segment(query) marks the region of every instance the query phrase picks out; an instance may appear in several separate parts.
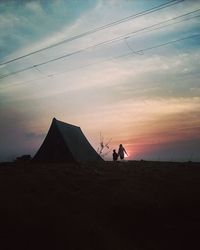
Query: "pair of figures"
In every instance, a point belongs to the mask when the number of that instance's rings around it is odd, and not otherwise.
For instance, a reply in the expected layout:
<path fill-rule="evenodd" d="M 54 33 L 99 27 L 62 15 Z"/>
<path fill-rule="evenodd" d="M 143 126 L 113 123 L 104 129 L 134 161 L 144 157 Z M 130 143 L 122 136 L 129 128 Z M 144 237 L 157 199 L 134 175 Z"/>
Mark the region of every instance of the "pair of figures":
<path fill-rule="evenodd" d="M 124 152 L 128 157 L 128 155 L 125 149 L 122 144 L 119 145 L 118 154 L 114 148 L 113 153 L 113 160 L 116 161 L 117 161 L 117 160 L 119 156 L 121 160 L 124 159 Z"/>

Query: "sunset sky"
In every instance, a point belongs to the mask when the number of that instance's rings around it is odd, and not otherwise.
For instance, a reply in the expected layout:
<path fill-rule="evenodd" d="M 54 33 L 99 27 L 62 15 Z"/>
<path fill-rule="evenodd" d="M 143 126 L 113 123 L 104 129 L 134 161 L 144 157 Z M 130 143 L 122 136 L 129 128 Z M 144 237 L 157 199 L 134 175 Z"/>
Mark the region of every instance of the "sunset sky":
<path fill-rule="evenodd" d="M 99 137 L 101 132 L 105 143 L 111 139 L 109 150 L 118 149 L 118 145 L 122 142 L 129 155 L 128 159 L 164 160 L 177 161 L 200 161 L 200 84 L 199 80 L 200 66 L 200 1 L 184 0 L 79 0 L 35 0 L 31 1 L 21 0 L 0 1 L 0 161 L 10 160 L 22 154 L 29 154 L 34 155 L 43 141 L 53 118 L 79 126 L 96 150 L 100 141 Z M 111 151 L 104 159 L 111 159 Z"/>

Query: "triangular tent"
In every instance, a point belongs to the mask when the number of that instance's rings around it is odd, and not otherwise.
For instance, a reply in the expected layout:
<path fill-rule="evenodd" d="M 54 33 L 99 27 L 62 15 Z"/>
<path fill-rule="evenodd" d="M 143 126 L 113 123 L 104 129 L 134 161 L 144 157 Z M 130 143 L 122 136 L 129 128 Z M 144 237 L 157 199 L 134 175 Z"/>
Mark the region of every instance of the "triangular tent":
<path fill-rule="evenodd" d="M 79 127 L 60 121 L 54 118 L 51 125 L 46 137 L 43 143 L 33 159 L 33 161 L 44 162 L 75 162 L 73 161 L 79 162 L 94 161 L 103 160 L 97 153 L 90 144 L 85 136 Z"/>

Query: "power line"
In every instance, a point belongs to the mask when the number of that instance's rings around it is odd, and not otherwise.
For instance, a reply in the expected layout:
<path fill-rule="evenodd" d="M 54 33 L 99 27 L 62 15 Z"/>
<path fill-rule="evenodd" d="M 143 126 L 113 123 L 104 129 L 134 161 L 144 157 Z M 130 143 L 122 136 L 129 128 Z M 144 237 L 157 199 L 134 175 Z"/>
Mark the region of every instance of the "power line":
<path fill-rule="evenodd" d="M 60 73 L 52 75 L 50 76 L 53 76 L 63 74 L 68 72 L 73 71 L 84 68 L 90 66 L 102 63 L 104 63 L 111 60 L 118 59 L 124 57 L 126 57 L 132 55 L 143 55 L 143 51 L 146 51 L 161 47 L 166 46 L 170 44 L 171 44 L 185 40 L 194 38 L 200 36 L 200 33 L 194 35 L 185 37 L 178 39 L 169 41 L 165 43 L 160 44 L 150 47 L 145 48 L 140 50 L 133 50 L 129 45 L 128 49 L 129 48 L 131 52 L 126 53 L 121 55 L 109 58 L 99 62 L 93 63 L 88 64 L 81 67 L 76 68 Z"/>
<path fill-rule="evenodd" d="M 199 17 L 199 15 L 191 17 L 188 18 L 174 23 L 168 24 L 164 26 L 159 27 L 152 29 L 152 28 L 165 23 L 170 22 L 179 18 L 185 17 L 194 13 L 198 12 L 200 9 L 189 12 L 170 19 L 151 25 L 135 31 L 130 33 L 127 33 L 121 36 L 119 36 L 116 38 L 110 39 L 94 45 L 89 46 L 83 49 L 82 49 L 66 54 L 59 57 L 48 60 L 35 65 L 30 66 L 23 69 L 12 72 L 2 75 L 0 75 L 0 79 L 13 75 L 35 68 L 37 69 L 37 67 L 56 61 L 68 57 L 78 54 L 79 54 L 90 49 L 93 49 L 100 46 L 112 43 L 116 41 L 122 40 L 125 38 L 126 45 L 127 45 L 130 50 L 135 53 L 142 53 L 140 52 L 133 51 L 127 43 L 126 39 L 131 37 L 142 31 L 144 31 L 150 29 L 149 31 L 151 32 L 155 30 L 163 28 L 167 26 L 177 24 L 175 23 L 180 23 L 184 21 L 187 21 L 193 18 Z"/>
<path fill-rule="evenodd" d="M 135 35 L 136 34 L 141 32 L 142 34 L 145 33 L 154 31 L 155 30 L 161 29 L 166 27 L 169 26 L 180 23 L 196 18 L 200 17 L 200 15 L 193 16 L 182 20 L 167 24 L 160 27 L 154 28 L 157 26 L 173 21 L 177 19 L 179 19 L 183 17 L 187 17 L 187 16 L 195 13 L 200 11 L 200 9 L 198 9 L 191 12 L 186 13 L 173 18 L 168 19 L 164 21 L 162 21 L 158 23 L 151 25 L 135 31 L 127 33 L 116 38 L 111 39 L 110 42 L 111 42 L 124 39 L 124 37 L 127 38 L 129 38 Z M 141 31 L 145 31 L 145 32 L 142 33 L 143 32 Z M 148 30 L 149 28 L 149 32 Z M 152 28 L 154 29 L 151 29 Z"/>
<path fill-rule="evenodd" d="M 131 52 L 130 52 L 117 56 L 108 58 L 98 62 L 86 64 L 86 65 L 76 68 L 70 69 L 66 71 L 59 73 L 49 74 L 51 75 L 47 74 L 43 74 L 46 76 L 37 78 L 29 80 L 28 80 L 21 82 L 19 82 L 12 84 L 12 86 L 15 85 L 13 86 L 23 85 L 23 84 L 36 81 L 46 79 L 50 77 L 53 77 L 59 75 L 65 74 L 69 72 L 78 70 L 80 69 L 89 67 L 89 66 L 101 64 L 111 60 L 113 60 L 124 57 L 128 56 L 134 53 Z M 11 84 L 9 86 L 5 87 L 2 88 L 5 89 L 11 87 Z"/>
<path fill-rule="evenodd" d="M 189 39 L 195 38 L 200 36 L 200 32 L 199 34 L 197 34 L 189 36 L 174 40 L 169 41 L 165 43 L 160 44 L 150 47 L 145 48 L 140 50 L 136 50 L 136 51 L 131 50 L 131 52 L 127 53 L 108 59 L 101 61 L 102 62 L 93 63 L 77 68 L 69 70 L 64 72 L 51 75 L 50 76 L 48 75 L 45 77 L 40 77 L 40 78 L 27 81 L 25 81 L 14 85 L 19 85 L 23 84 L 27 82 L 35 81 L 43 79 L 50 77 L 54 77 L 54 76 L 62 74 L 66 74 L 68 72 L 78 70 L 82 68 L 84 68 L 93 65 L 103 63 L 107 61 L 124 57 L 132 55 L 137 55 L 135 54 L 141 55 L 142 52 L 150 50 L 157 48 L 163 47 L 174 43 Z"/>
<path fill-rule="evenodd" d="M 52 48 L 58 46 L 62 44 L 67 43 L 72 41 L 97 32 L 103 30 L 120 24 L 134 19 L 157 11 L 174 5 L 184 1 L 185 0 L 171 0 L 171 1 L 146 10 L 129 16 L 118 20 L 107 24 L 88 31 L 74 36 L 59 42 L 40 49 L 26 54 L 12 59 L 4 62 L 0 63 L 0 65 L 5 65 L 10 63 L 35 54 Z"/>
<path fill-rule="evenodd" d="M 200 32 L 199 34 L 191 35 L 192 36 L 185 37 L 178 39 L 174 40 L 164 43 L 150 47 L 135 51 L 138 53 L 144 52 L 145 51 L 150 50 L 161 47 L 171 44 L 181 41 L 194 38 L 197 37 L 199 37 L 200 36 Z"/>

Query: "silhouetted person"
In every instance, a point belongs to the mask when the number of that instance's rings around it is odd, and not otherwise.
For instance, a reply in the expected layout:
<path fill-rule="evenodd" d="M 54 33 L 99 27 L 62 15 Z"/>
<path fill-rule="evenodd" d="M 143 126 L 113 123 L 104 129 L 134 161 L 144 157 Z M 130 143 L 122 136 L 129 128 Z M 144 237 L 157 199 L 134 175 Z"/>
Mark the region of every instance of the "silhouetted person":
<path fill-rule="evenodd" d="M 124 159 L 124 154 L 125 152 L 128 157 L 128 155 L 125 149 L 122 145 L 121 143 L 119 146 L 118 154 L 121 160 Z"/>
<path fill-rule="evenodd" d="M 118 153 L 117 155 L 115 148 L 113 151 L 113 161 L 117 161 L 118 157 Z"/>

